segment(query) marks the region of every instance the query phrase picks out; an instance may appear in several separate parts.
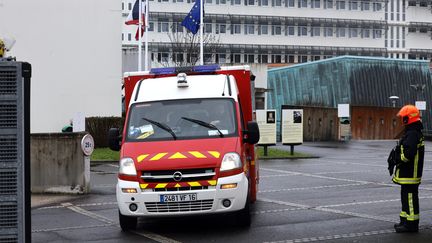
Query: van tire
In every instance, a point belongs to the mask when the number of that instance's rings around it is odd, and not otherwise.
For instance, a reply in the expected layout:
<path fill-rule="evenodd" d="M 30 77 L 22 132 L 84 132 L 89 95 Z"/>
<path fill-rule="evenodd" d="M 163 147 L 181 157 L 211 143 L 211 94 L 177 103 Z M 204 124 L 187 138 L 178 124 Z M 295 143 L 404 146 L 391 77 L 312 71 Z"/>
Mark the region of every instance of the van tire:
<path fill-rule="evenodd" d="M 121 214 L 119 210 L 119 220 L 120 226 L 122 230 L 122 231 L 126 231 L 136 229 L 137 223 L 137 217 L 126 216 Z"/>
<path fill-rule="evenodd" d="M 248 196 L 245 203 L 245 207 L 241 210 L 237 212 L 235 216 L 237 225 L 241 227 L 250 227 L 251 223 L 251 219 L 250 206 L 249 198 Z"/>

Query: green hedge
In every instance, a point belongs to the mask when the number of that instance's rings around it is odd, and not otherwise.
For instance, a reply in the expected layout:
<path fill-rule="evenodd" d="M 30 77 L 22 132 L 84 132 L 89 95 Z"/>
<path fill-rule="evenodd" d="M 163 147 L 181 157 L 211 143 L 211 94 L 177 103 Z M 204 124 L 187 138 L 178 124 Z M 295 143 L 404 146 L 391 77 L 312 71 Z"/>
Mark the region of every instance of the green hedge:
<path fill-rule="evenodd" d="M 120 130 L 123 130 L 124 118 L 122 117 L 87 117 L 86 120 L 86 130 L 93 136 L 95 143 L 95 148 L 101 148 L 108 147 L 108 132 L 110 128 L 120 128 Z"/>

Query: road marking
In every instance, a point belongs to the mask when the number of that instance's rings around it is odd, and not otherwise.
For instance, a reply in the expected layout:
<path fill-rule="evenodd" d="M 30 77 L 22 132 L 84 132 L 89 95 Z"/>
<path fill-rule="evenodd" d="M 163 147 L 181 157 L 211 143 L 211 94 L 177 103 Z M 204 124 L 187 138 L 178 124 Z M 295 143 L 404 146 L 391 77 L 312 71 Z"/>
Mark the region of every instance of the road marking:
<path fill-rule="evenodd" d="M 139 235 L 148 238 L 157 242 L 164 243 L 180 243 L 180 241 L 177 241 L 173 239 L 165 237 L 161 235 L 146 231 L 139 232 L 134 230 L 132 231 L 128 231 L 137 235 Z"/>
<path fill-rule="evenodd" d="M 117 202 L 104 202 L 100 203 L 96 203 L 80 204 L 78 204 L 74 206 L 83 207 L 99 206 L 110 205 L 117 205 Z M 62 205 L 58 205 L 56 206 L 48 206 L 35 209 L 38 210 L 42 210 L 55 209 L 64 208 L 66 207 Z"/>
<path fill-rule="evenodd" d="M 368 181 L 364 181 L 348 179 L 339 178 L 327 176 L 319 175 L 308 173 L 299 172 L 282 170 L 265 168 L 261 167 L 260 169 L 262 170 L 275 172 L 282 173 L 286 173 L 290 175 L 298 175 L 312 177 L 323 179 L 335 180 L 340 181 L 369 184 L 384 186 L 391 187 L 400 187 L 400 185 L 387 183 L 374 182 Z M 424 190 L 431 191 L 432 189 L 432 188 L 419 186 L 419 190 Z"/>
<path fill-rule="evenodd" d="M 60 228 L 42 229 L 38 229 L 32 230 L 32 233 L 49 232 L 57 231 L 74 230 L 80 229 L 95 228 L 103 227 L 116 226 L 115 224 L 103 224 L 99 225 L 95 225 L 83 226 L 78 226 L 68 227 Z"/>
<path fill-rule="evenodd" d="M 116 205 L 119 203 L 115 202 L 104 202 L 100 203 L 94 203 L 82 204 L 78 204 L 75 206 L 82 207 L 86 207 L 97 206 L 112 205 Z"/>
<path fill-rule="evenodd" d="M 305 243 L 309 242 L 326 241 L 341 239 L 358 238 L 356 237 L 373 236 L 387 234 L 395 233 L 395 229 L 386 229 L 388 230 L 369 231 L 365 232 L 353 233 L 339 234 L 324 236 L 310 237 L 306 238 L 302 238 L 290 240 L 274 241 L 269 241 L 263 243 Z M 432 227 L 431 225 L 427 225 L 425 226 L 420 226 L 419 228 L 420 230 L 431 229 Z"/>
<path fill-rule="evenodd" d="M 336 174 L 353 173 L 377 173 L 377 170 L 358 170 L 356 171 L 336 171 L 326 172 L 312 173 L 315 175 L 321 175 L 332 174 Z"/>
<path fill-rule="evenodd" d="M 114 222 L 110 219 L 105 217 L 89 211 L 82 208 L 78 206 L 74 206 L 73 204 L 69 203 L 62 203 L 62 205 L 71 210 L 75 212 L 89 217 L 108 224 L 113 224 Z"/>
<path fill-rule="evenodd" d="M 321 189 L 332 188 L 346 187 L 355 186 L 367 185 L 369 183 L 351 183 L 353 184 L 348 184 L 332 185 L 322 186 L 312 187 L 294 188 L 290 188 L 271 190 L 265 190 L 259 191 L 259 193 L 276 192 L 290 191 L 309 190 Z"/>
<path fill-rule="evenodd" d="M 306 238 L 295 239 L 291 240 L 276 241 L 264 242 L 267 243 L 302 243 L 311 242 L 324 241 L 340 239 L 357 238 L 355 237 L 370 236 L 374 235 L 387 234 L 394 233 L 395 231 L 396 230 L 387 230 L 373 231 L 357 233 L 342 234 L 336 235 L 322 236 Z"/>
<path fill-rule="evenodd" d="M 333 209 L 321 207 L 321 206 L 316 207 L 302 204 L 293 203 L 282 201 L 274 200 L 265 198 L 261 198 L 257 201 L 261 201 L 283 205 L 305 209 L 309 209 L 319 211 L 345 215 L 356 217 L 369 219 L 381 221 L 388 222 L 396 223 L 399 222 L 399 218 L 397 219 L 391 219 L 384 217 L 370 215 L 366 214 L 351 212 Z"/>
<path fill-rule="evenodd" d="M 288 209 L 282 209 L 268 210 L 256 211 L 250 213 L 252 214 L 257 215 L 261 214 L 274 213 L 286 212 L 293 211 L 305 210 L 301 208 L 286 208 Z"/>
<path fill-rule="evenodd" d="M 67 208 L 77 213 L 84 215 L 102 222 L 107 223 L 107 225 L 115 225 L 116 227 L 120 227 L 120 226 L 116 224 L 110 219 L 98 214 L 89 211 L 82 208 L 78 206 L 75 206 L 71 203 L 62 203 L 62 206 Z M 137 235 L 143 236 L 154 241 L 162 243 L 180 243 L 180 242 L 173 239 L 168 238 L 158 234 L 147 231 L 139 232 L 135 230 L 128 231 Z"/>
<path fill-rule="evenodd" d="M 369 201 L 357 202 L 341 204 L 328 205 L 320 206 L 318 207 L 326 208 L 335 207 L 352 206 L 357 205 L 372 204 L 379 203 L 396 202 L 401 200 L 400 198 L 398 199 L 378 200 L 374 201 Z M 419 197 L 419 199 L 432 199 L 432 196 L 426 196 L 424 197 Z"/>

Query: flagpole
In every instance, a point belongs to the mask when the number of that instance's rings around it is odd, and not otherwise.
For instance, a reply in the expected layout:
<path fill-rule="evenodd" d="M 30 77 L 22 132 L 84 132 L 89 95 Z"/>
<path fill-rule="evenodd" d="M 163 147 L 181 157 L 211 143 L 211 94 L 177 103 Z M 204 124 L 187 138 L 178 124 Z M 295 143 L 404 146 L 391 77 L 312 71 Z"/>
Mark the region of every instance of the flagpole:
<path fill-rule="evenodd" d="M 204 58 L 203 37 L 203 0 L 200 0 L 200 65 L 203 65 L 204 63 Z"/>
<path fill-rule="evenodd" d="M 138 71 L 141 71 L 142 69 L 142 35 L 141 31 L 142 23 L 142 0 L 138 0 L 139 2 L 139 12 L 138 19 L 139 17 L 138 23 L 139 21 L 138 32 L 138 67 Z"/>
<path fill-rule="evenodd" d="M 149 0 L 146 0 L 145 5 L 146 3 L 145 10 L 145 71 L 149 70 L 148 59 L 148 33 L 149 23 L 148 19 L 149 13 Z"/>

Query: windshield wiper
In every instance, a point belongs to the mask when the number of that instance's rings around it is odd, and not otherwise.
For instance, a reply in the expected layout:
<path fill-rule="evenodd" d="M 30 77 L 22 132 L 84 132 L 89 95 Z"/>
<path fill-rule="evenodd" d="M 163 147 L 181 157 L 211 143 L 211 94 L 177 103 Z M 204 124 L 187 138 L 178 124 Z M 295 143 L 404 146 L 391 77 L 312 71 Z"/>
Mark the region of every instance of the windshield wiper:
<path fill-rule="evenodd" d="M 145 118 L 141 118 L 144 120 L 150 123 L 155 125 L 160 128 L 166 131 L 171 134 L 175 141 L 177 138 L 177 137 L 171 128 L 165 124 L 149 119 Z"/>
<path fill-rule="evenodd" d="M 197 124 L 207 128 L 214 129 L 218 131 L 220 137 L 224 137 L 224 134 L 214 125 L 210 123 L 209 123 L 203 121 L 190 118 L 184 117 L 180 117 L 183 119 Z"/>

